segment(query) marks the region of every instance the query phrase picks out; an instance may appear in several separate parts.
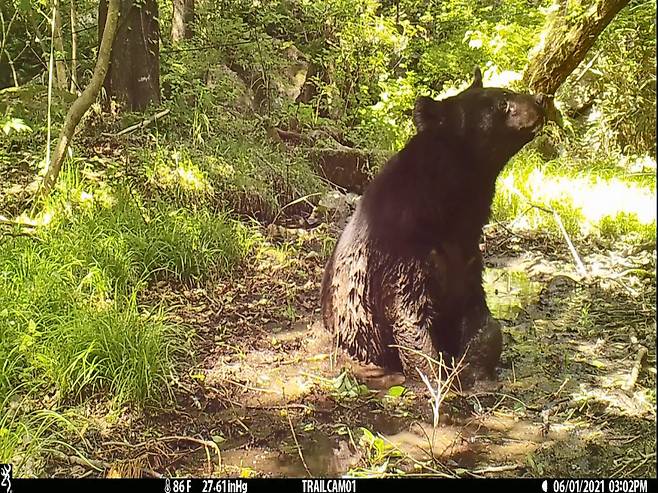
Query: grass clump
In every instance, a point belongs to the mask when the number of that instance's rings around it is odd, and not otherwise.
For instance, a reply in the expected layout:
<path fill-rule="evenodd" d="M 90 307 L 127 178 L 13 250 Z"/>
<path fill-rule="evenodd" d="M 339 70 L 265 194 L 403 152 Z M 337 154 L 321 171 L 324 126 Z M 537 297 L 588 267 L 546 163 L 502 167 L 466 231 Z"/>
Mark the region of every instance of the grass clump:
<path fill-rule="evenodd" d="M 187 213 L 159 202 L 146 209 L 139 206 L 124 192 L 118 192 L 109 205 L 72 206 L 68 213 L 64 207 L 33 238 L 19 237 L 0 242 L 0 343 L 0 360 L 4 363 L 0 378 L 0 401 L 28 380 L 32 389 L 56 389 L 62 398 L 76 398 L 102 391 L 119 403 L 130 401 L 141 403 L 156 400 L 166 393 L 168 377 L 173 368 L 172 356 L 177 333 L 182 329 L 168 325 L 158 313 L 147 313 L 138 305 L 138 294 L 154 279 L 197 280 L 228 273 L 251 248 L 252 237 L 247 227 L 230 220 L 227 216 L 206 211 Z"/>

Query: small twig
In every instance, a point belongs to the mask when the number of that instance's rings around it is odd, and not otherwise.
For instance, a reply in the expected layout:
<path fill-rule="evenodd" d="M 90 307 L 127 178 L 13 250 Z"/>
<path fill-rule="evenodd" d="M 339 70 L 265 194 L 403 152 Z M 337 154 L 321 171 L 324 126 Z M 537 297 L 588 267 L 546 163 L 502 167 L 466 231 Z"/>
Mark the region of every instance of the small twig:
<path fill-rule="evenodd" d="M 638 276 L 649 276 L 654 273 L 644 269 L 638 268 L 630 268 L 618 273 L 614 274 L 607 277 L 614 279 L 619 279 L 631 274 Z"/>
<path fill-rule="evenodd" d="M 36 225 L 32 224 L 22 221 L 9 219 L 3 216 L 0 216 L 0 226 L 25 227 L 23 228 L 34 228 L 35 226 Z"/>
<path fill-rule="evenodd" d="M 295 404 L 295 403 L 284 405 L 257 406 L 253 405 L 245 405 L 238 403 L 234 403 L 245 409 L 264 410 L 281 410 L 296 409 L 300 409 L 312 412 L 323 413 L 330 413 L 334 410 L 329 410 L 317 409 L 311 406 L 303 404 Z"/>
<path fill-rule="evenodd" d="M 112 441 L 106 441 L 101 443 L 104 446 L 118 446 L 134 448 L 147 443 L 148 442 L 144 442 L 139 444 L 132 444 L 128 442 Z"/>
<path fill-rule="evenodd" d="M 23 237 L 27 237 L 37 241 L 39 242 L 43 241 L 32 232 L 28 231 L 20 231 L 22 232 L 14 233 L 0 233 L 0 240 L 5 238 L 6 237 L 14 238 Z"/>
<path fill-rule="evenodd" d="M 639 346 L 638 352 L 635 361 L 633 368 L 626 382 L 622 385 L 622 389 L 626 391 L 632 390 L 635 386 L 644 360 L 647 356 L 648 352 L 647 348 L 643 346 Z"/>
<path fill-rule="evenodd" d="M 626 477 L 631 477 L 634 472 L 638 469 L 646 464 L 647 462 L 652 461 L 655 463 L 656 456 L 656 452 L 652 452 L 654 453 L 649 453 L 645 455 L 644 454 L 644 459 L 643 461 L 638 463 L 635 467 L 626 473 Z"/>
<path fill-rule="evenodd" d="M 435 374 L 434 377 L 438 379 L 435 369 L 435 365 L 440 368 L 446 368 L 446 365 L 443 361 L 442 355 L 440 361 L 435 359 L 421 351 L 416 350 L 405 346 L 390 344 L 388 347 L 401 349 L 418 355 L 426 359 L 430 364 L 431 368 Z M 448 376 L 444 385 L 450 386 L 464 367 L 463 363 L 467 353 L 464 353 L 459 360 L 455 363 L 453 358 L 453 366 L 454 368 Z"/>
<path fill-rule="evenodd" d="M 309 476 L 309 477 L 313 477 L 309 469 L 302 453 L 302 450 L 297 439 L 291 419 L 289 414 L 287 414 L 287 417 L 294 441 L 296 445 L 299 456 L 305 469 Z"/>
<path fill-rule="evenodd" d="M 257 31 L 254 31 L 255 37 L 256 42 L 259 55 L 263 81 L 265 84 L 265 94 L 267 105 L 267 110 L 269 116 L 272 112 L 270 97 L 270 82 L 268 74 L 265 66 L 263 54 L 259 36 Z"/>
<path fill-rule="evenodd" d="M 307 199 L 314 196 L 321 195 L 318 191 L 317 193 L 312 193 L 298 198 L 290 202 L 281 208 L 277 213 L 271 222 L 273 225 L 286 208 L 297 204 L 303 202 L 305 202 L 312 206 L 313 204 Z"/>
<path fill-rule="evenodd" d="M 525 402 L 517 398 L 512 395 L 499 392 L 478 392 L 470 395 L 477 398 L 477 396 L 484 396 L 489 395 L 497 397 L 501 397 L 501 403 L 505 399 L 510 399 L 520 404 L 525 407 L 528 407 Z M 495 410 L 498 405 L 497 405 L 491 410 Z"/>
<path fill-rule="evenodd" d="M 573 83 L 575 87 L 578 83 L 584 76 L 594 64 L 601 54 L 601 52 L 597 52 L 588 63 L 582 70 L 580 74 Z"/>
<path fill-rule="evenodd" d="M 513 464 L 515 465 L 510 465 L 492 466 L 479 469 L 472 471 L 473 474 L 477 474 L 496 473 L 501 472 L 512 471 L 525 468 L 525 465 L 521 464 Z"/>
<path fill-rule="evenodd" d="M 417 368 L 416 369 L 429 391 L 433 402 L 432 406 L 433 416 L 433 428 L 436 429 L 439 423 L 439 410 L 440 404 L 443 399 L 443 388 L 441 380 L 441 372 L 439 372 L 436 391 L 434 391 L 432 385 L 426 375 Z"/>
<path fill-rule="evenodd" d="M 205 449 L 208 462 L 209 473 L 213 473 L 211 464 L 210 455 L 207 449 L 212 448 L 216 453 L 218 458 L 218 462 L 219 470 L 221 470 L 222 465 L 221 452 L 218 446 L 214 441 L 210 441 L 196 438 L 192 437 L 173 435 L 174 436 L 167 436 L 158 438 L 157 441 L 187 441 L 197 443 L 203 445 Z"/>
<path fill-rule="evenodd" d="M 0 227 L 7 227 L 8 229 L 3 230 L 0 234 L 0 240 L 6 237 L 28 237 L 38 241 L 42 240 L 36 234 L 35 225 L 17 220 L 8 219 L 4 216 L 0 216 Z"/>
<path fill-rule="evenodd" d="M 566 242 L 570 252 L 576 264 L 577 269 L 580 275 L 587 278 L 587 271 L 565 228 L 559 215 L 555 209 L 541 206 L 533 203 L 518 190 L 514 187 L 512 187 L 511 191 L 526 201 L 532 207 L 547 213 L 552 214 L 556 223 Z"/>
<path fill-rule="evenodd" d="M 117 133 L 104 133 L 101 135 L 112 137 L 118 137 L 132 132 L 138 129 L 143 128 L 149 125 L 158 119 L 166 115 L 170 112 L 169 108 L 155 114 L 149 118 L 142 121 L 138 123 L 125 128 Z"/>
<path fill-rule="evenodd" d="M 611 276 L 606 276 L 605 279 L 607 279 L 622 287 L 630 296 L 634 298 L 638 296 L 638 293 L 634 290 L 625 284 L 621 279 Z"/>
<path fill-rule="evenodd" d="M 552 398 L 557 398 L 557 397 L 561 392 L 569 381 L 570 379 L 570 377 L 566 377 L 565 379 L 557 390 L 552 394 Z"/>
<path fill-rule="evenodd" d="M 83 457 L 73 456 L 67 455 L 59 451 L 55 450 L 50 450 L 49 452 L 51 456 L 58 460 L 72 464 L 80 465 L 86 468 L 90 468 L 95 469 L 99 472 L 111 468 L 111 464 L 107 462 L 98 460 L 90 459 Z"/>
<path fill-rule="evenodd" d="M 229 378 L 223 377 L 222 380 L 224 381 L 243 388 L 246 390 L 251 390 L 251 391 L 267 393 L 278 395 L 281 395 L 281 392 L 275 390 L 263 388 L 252 387 Z"/>
<path fill-rule="evenodd" d="M 279 366 L 283 366 L 292 364 L 296 364 L 304 362 L 313 362 L 322 361 L 330 358 L 330 355 L 325 353 L 320 353 L 314 356 L 304 357 L 299 357 L 293 358 L 286 360 L 276 362 Z"/>
<path fill-rule="evenodd" d="M 412 352 L 426 358 L 429 364 L 437 384 L 435 392 L 428 378 L 420 369 L 416 368 L 416 370 L 429 391 L 433 415 L 433 428 L 431 440 L 428 436 L 428 443 L 431 455 L 434 456 L 433 446 L 439 422 L 440 415 L 439 414 L 440 406 L 447 394 L 446 390 L 450 389 L 455 379 L 459 382 L 458 377 L 463 368 L 463 363 L 466 353 L 464 353 L 459 361 L 455 364 L 453 359 L 453 366 L 449 369 L 445 363 L 443 358 L 443 354 L 439 353 L 439 361 L 419 351 L 402 346 L 397 346 L 391 345 L 391 347 L 395 347 Z M 442 371 L 448 372 L 446 379 L 442 381 Z M 438 366 L 438 373 L 435 365 Z"/>
<path fill-rule="evenodd" d="M 54 55 L 54 41 L 53 43 L 55 32 L 55 16 L 57 5 L 53 3 L 53 11 L 51 25 L 51 42 L 49 59 L 48 72 L 47 120 L 46 156 L 45 164 L 48 169 L 51 165 L 51 134 L 52 130 L 51 126 L 52 104 L 52 91 L 53 77 Z"/>
<path fill-rule="evenodd" d="M 571 254 L 575 262 L 579 272 L 583 277 L 587 277 L 587 271 L 566 230 L 557 211 L 551 210 L 557 225 L 564 237 Z"/>
<path fill-rule="evenodd" d="M 112 464 L 108 462 L 99 460 L 90 459 L 80 456 L 73 456 L 67 455 L 57 450 L 50 450 L 49 452 L 51 456 L 58 460 L 81 466 L 99 471 L 109 470 L 112 468 Z M 157 478 L 162 478 L 162 475 L 152 469 L 143 467 L 138 467 L 139 471 L 150 477 Z"/>

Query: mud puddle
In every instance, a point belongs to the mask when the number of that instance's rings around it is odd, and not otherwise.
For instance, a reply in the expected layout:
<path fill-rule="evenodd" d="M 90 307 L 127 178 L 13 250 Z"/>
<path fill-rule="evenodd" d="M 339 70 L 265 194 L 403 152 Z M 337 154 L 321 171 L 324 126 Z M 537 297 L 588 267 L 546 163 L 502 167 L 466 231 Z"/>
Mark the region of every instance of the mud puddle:
<path fill-rule="evenodd" d="M 532 281 L 524 271 L 499 268 L 487 268 L 483 275 L 483 283 L 489 308 L 496 319 L 513 320 L 528 306 L 536 302 L 542 287 L 542 283 Z"/>
<path fill-rule="evenodd" d="M 489 257 L 483 279 L 489 305 L 495 317 L 503 320 L 504 349 L 497 379 L 465 392 L 443 390 L 436 429 L 430 393 L 425 384 L 357 364 L 334 351 L 331 339 L 319 325 L 317 290 L 323 267 L 308 260 L 281 267 L 274 278 L 268 269 L 257 277 L 244 275 L 245 282 L 217 286 L 208 296 L 218 308 L 214 318 L 199 321 L 199 332 L 205 334 L 204 359 L 189 372 L 177 409 L 144 424 L 143 436 L 178 436 L 157 468 L 173 475 L 250 477 L 367 476 L 414 475 L 451 476 L 598 477 L 655 476 L 655 279 L 642 291 L 629 281 L 604 285 L 596 279 L 575 280 L 570 262 L 527 248 L 516 257 Z M 132 454 L 162 454 L 155 440 L 135 437 L 131 441 L 150 449 L 125 448 Z M 189 297 L 192 313 L 207 299 Z M 296 311 L 279 309 L 285 305 L 298 307 Z M 104 457 L 119 457 L 107 450 Z"/>

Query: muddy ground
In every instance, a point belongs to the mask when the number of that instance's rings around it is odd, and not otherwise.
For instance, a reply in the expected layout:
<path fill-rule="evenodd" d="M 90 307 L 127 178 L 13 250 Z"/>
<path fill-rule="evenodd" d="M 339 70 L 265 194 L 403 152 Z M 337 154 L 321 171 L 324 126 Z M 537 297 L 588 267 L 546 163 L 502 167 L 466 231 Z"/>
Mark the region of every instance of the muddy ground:
<path fill-rule="evenodd" d="M 261 477 L 266 476 L 385 476 L 389 475 L 488 476 L 564 476 L 611 477 L 656 475 L 655 245 L 630 246 L 576 245 L 588 275 L 581 275 L 564 241 L 519 235 L 494 224 L 485 231 L 486 287 L 492 312 L 504 323 L 505 346 L 498 378 L 468 391 L 444 391 L 436 428 L 430 394 L 424 384 L 356 365 L 340 354 L 335 360 L 331 342 L 319 324 L 319 284 L 323 269 L 322 234 L 304 233 L 289 241 L 272 239 L 279 248 L 266 249 L 236 276 L 195 288 L 161 283 L 150 289 L 147 300 L 171 308 L 171 318 L 188 326 L 195 337 L 180 344 L 189 350 L 171 408 L 142 411 L 127 409 L 89 438 L 89 458 L 111 467 L 109 472 L 55 460 L 51 465 L 53 475 L 95 476 L 172 475 Z M 105 421 L 99 408 L 97 423 Z"/>

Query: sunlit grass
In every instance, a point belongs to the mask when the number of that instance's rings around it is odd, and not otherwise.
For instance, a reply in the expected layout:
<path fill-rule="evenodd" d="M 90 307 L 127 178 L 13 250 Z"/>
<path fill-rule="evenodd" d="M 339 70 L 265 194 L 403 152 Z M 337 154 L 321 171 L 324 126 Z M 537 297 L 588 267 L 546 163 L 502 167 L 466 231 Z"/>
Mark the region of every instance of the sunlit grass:
<path fill-rule="evenodd" d="M 198 281 L 228 274 L 252 248 L 257 239 L 248 226 L 231 219 L 225 214 L 181 209 L 162 202 L 141 203 L 125 189 L 96 186 L 67 169 L 56 192 L 43 206 L 43 213 L 32 219 L 24 216 L 23 221 L 36 226 L 31 235 L 5 238 L 0 244 L 0 401 L 3 411 L 0 421 L 0 456 L 11 463 L 39 452 L 24 444 L 24 436 L 50 433 L 51 422 L 37 419 L 33 414 L 41 408 L 37 404 L 47 395 L 54 410 L 95 397 L 116 407 L 128 403 L 139 406 L 160 402 L 170 394 L 170 385 L 178 363 L 189 348 L 185 329 L 169 322 L 160 308 L 140 304 L 140 295 L 149 284 L 158 279 Z M 20 402 L 31 403 L 29 408 L 21 407 Z"/>
<path fill-rule="evenodd" d="M 598 167 L 589 163 L 581 168 L 571 163 L 556 161 L 546 163 L 530 152 L 522 154 L 505 169 L 498 180 L 493 209 L 493 220 L 510 221 L 514 227 L 538 230 L 557 231 L 553 216 L 544 209 L 558 211 L 569 233 L 584 237 L 589 236 L 613 237 L 633 233 L 644 241 L 655 239 L 656 217 L 656 198 L 655 175 L 636 176 L 621 169 L 603 165 Z"/>
<path fill-rule="evenodd" d="M 180 152 L 172 152 L 169 157 L 161 151 L 151 162 L 147 169 L 147 177 L 156 185 L 172 189 L 179 188 L 182 193 L 196 194 L 206 193 L 211 194 L 213 190 L 209 182 L 205 173 L 188 157 L 181 156 Z"/>
<path fill-rule="evenodd" d="M 4 239 L 0 247 L 0 402 L 25 396 L 56 395 L 59 404 L 101 395 L 103 399 L 119 405 L 126 402 L 141 404 L 157 401 L 166 396 L 176 359 L 174 354 L 182 349 L 183 329 L 169 324 L 159 310 L 139 304 L 139 294 L 154 280 L 198 281 L 226 274 L 250 251 L 256 239 L 248 227 L 221 214 L 205 211 L 186 211 L 158 202 L 140 206 L 126 190 L 96 187 L 83 180 L 75 180 L 65 173 L 61 187 L 44 206 L 44 213 L 36 217 L 34 235 Z M 12 449 L 10 432 L 0 430 L 0 440 Z M 19 425 L 13 421 L 2 428 L 8 430 Z"/>

